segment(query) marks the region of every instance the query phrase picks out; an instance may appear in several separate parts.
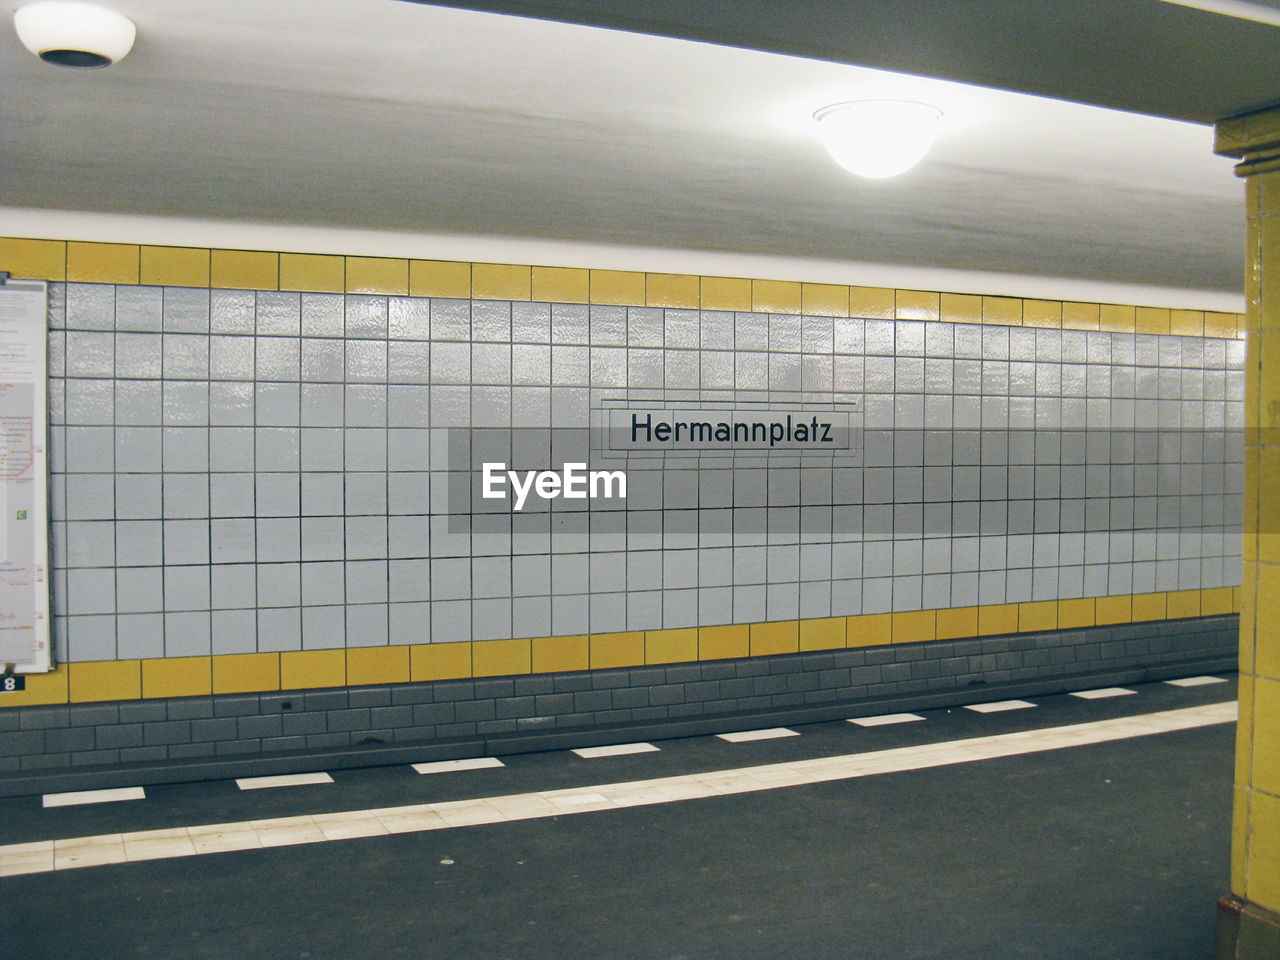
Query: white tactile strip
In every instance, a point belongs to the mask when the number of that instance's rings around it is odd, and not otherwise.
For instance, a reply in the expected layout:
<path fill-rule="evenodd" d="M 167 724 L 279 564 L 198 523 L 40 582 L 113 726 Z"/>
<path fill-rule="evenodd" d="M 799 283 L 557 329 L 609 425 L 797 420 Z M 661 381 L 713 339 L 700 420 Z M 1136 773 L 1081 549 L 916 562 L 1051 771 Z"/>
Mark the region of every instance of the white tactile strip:
<path fill-rule="evenodd" d="M 42 806 L 46 808 L 141 799 L 146 799 L 145 789 L 140 786 L 45 794 L 42 798 Z"/>
<path fill-rule="evenodd" d="M 419 763 L 410 765 L 418 774 L 432 774 L 504 767 L 503 761 L 493 757 L 482 757 Z"/>
<path fill-rule="evenodd" d="M 1088 690 L 1071 692 L 1069 695 L 1077 698 L 1090 700 L 1097 699 L 1104 699 L 1137 694 L 1135 690 L 1119 687 L 1110 687 Z"/>
<path fill-rule="evenodd" d="M 455 801 L 63 839 L 0 846 L 0 876 L 37 873 L 97 865 L 442 829 L 713 797 L 1019 755 L 1232 722 L 1238 713 L 1235 701 L 1115 719 L 916 746 L 637 781 Z"/>
<path fill-rule="evenodd" d="M 1207 676 L 1196 676 L 1165 681 L 1166 685 L 1171 685 L 1179 687 L 1192 687 L 1223 683 L 1228 682 L 1224 677 Z"/>
<path fill-rule="evenodd" d="M 330 783 L 334 782 L 332 776 L 326 772 L 308 773 L 266 776 L 250 778 L 240 778 L 235 781 L 238 788 L 243 791 L 249 790 Z"/>
<path fill-rule="evenodd" d="M 733 732 L 715 735 L 720 739 L 732 743 L 750 742 L 799 736 L 799 732 L 786 728 L 769 728 L 765 729 Z"/>
<path fill-rule="evenodd" d="M 994 702 L 966 705 L 964 709 L 980 713 L 992 713 L 1033 708 L 1038 705 L 1024 700 L 1010 700 Z"/>
<path fill-rule="evenodd" d="M 925 721 L 925 717 L 912 713 L 899 713 L 867 717 L 851 718 L 846 721 L 862 727 L 874 727 L 920 721 Z"/>
<path fill-rule="evenodd" d="M 649 743 L 631 743 L 579 748 L 575 748 L 571 752 L 583 759 L 593 759 L 654 752 L 658 752 L 659 748 Z"/>

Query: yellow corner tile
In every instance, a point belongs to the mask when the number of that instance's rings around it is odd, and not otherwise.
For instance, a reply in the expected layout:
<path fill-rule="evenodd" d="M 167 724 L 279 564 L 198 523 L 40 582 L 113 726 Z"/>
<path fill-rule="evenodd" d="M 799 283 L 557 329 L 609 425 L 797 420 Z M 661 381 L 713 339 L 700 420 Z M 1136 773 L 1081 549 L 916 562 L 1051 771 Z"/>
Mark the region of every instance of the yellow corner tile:
<path fill-rule="evenodd" d="M 846 617 L 846 647 L 853 648 L 885 645 L 892 642 L 892 615 L 887 613 Z"/>
<path fill-rule="evenodd" d="M 476 641 L 472 643 L 473 672 L 476 677 L 521 675 L 531 673 L 531 639 L 515 639 Z"/>
<path fill-rule="evenodd" d="M 532 640 L 532 673 L 564 672 L 586 670 L 590 665 L 588 638 L 585 634 L 536 638 Z"/>
<path fill-rule="evenodd" d="M 1018 604 L 1018 632 L 1029 632 L 1051 630 L 1057 629 L 1058 601 L 1042 601 L 1040 602 L 1024 602 Z"/>
<path fill-rule="evenodd" d="M 843 285 L 808 283 L 802 283 L 802 312 L 807 315 L 841 317 L 847 317 L 849 313 L 849 288 Z"/>
<path fill-rule="evenodd" d="M 1171 330 L 1171 314 L 1169 309 L 1146 307 L 1137 307 L 1135 311 L 1135 328 L 1137 333 L 1144 334 L 1169 334 Z"/>
<path fill-rule="evenodd" d="M 1070 629 L 1095 625 L 1096 615 L 1096 609 L 1095 598 L 1077 598 L 1058 601 L 1057 624 L 1058 629 Z"/>
<path fill-rule="evenodd" d="M 940 315 L 940 294 L 932 292 L 909 290 L 896 290 L 895 295 L 895 318 L 902 320 L 938 320 Z"/>
<path fill-rule="evenodd" d="M 1166 593 L 1150 593 L 1133 595 L 1132 600 L 1132 622 L 1140 622 L 1162 620 L 1166 619 Z"/>
<path fill-rule="evenodd" d="M 645 306 L 645 273 L 608 270 L 590 270 L 590 303 L 601 305 Z"/>
<path fill-rule="evenodd" d="M 140 699 L 141 695 L 141 669 L 139 660 L 122 660 L 116 661 L 74 662 L 67 665 L 69 672 L 69 701 L 76 702 Z"/>
<path fill-rule="evenodd" d="M 71 241 L 67 245 L 67 281 L 125 284 L 136 284 L 139 280 L 140 251 L 138 245 Z"/>
<path fill-rule="evenodd" d="M 1049 328 L 1061 328 L 1063 324 L 1062 311 L 1062 303 L 1058 301 L 1035 300 L 1029 299 L 1023 301 L 1023 325 L 1028 327 Z"/>
<path fill-rule="evenodd" d="M 1232 313 L 1223 313 L 1206 311 L 1204 315 L 1204 336 L 1212 338 L 1234 338 L 1237 333 L 1237 315 Z"/>
<path fill-rule="evenodd" d="M 140 251 L 140 268 L 139 283 L 146 285 L 200 287 L 208 287 L 210 280 L 210 250 L 202 248 L 171 247 L 161 246 L 141 246 Z"/>
<path fill-rule="evenodd" d="M 727 659 L 745 657 L 750 654 L 749 627 L 745 624 L 732 624 L 699 628 L 699 660 Z"/>
<path fill-rule="evenodd" d="M 477 299 L 526 301 L 531 300 L 532 268 L 528 266 L 484 263 L 477 263 L 472 265 L 472 296 Z"/>
<path fill-rule="evenodd" d="M 63 665 L 47 673 L 25 674 L 25 690 L 0 694 L 0 710 L 6 707 L 16 707 L 67 703 L 69 666 Z"/>
<path fill-rule="evenodd" d="M 271 252 L 215 249 L 211 251 L 210 269 L 211 285 L 216 288 L 275 290 L 279 288 L 279 255 Z"/>
<path fill-rule="evenodd" d="M 983 296 L 982 301 L 983 323 L 1007 325 L 1022 325 L 1023 303 L 1021 299 L 1005 297 Z"/>
<path fill-rule="evenodd" d="M 998 634 L 1010 634 L 1018 632 L 1018 604 L 1003 604 L 982 606 L 978 610 L 978 634 L 982 636 Z"/>
<path fill-rule="evenodd" d="M 1099 330 L 1100 305 L 1095 303 L 1071 302 L 1064 302 L 1062 306 L 1062 325 L 1063 329 L 1084 330 Z"/>
<path fill-rule="evenodd" d="M 802 309 L 802 287 L 799 282 L 785 281 L 755 280 L 752 284 L 752 310 L 758 312 L 785 314 L 800 314 Z"/>
<path fill-rule="evenodd" d="M 1200 593 L 1198 589 L 1172 592 L 1168 593 L 1166 599 L 1166 616 L 1169 620 L 1201 616 L 1200 603 Z"/>
<path fill-rule="evenodd" d="M 891 637 L 894 644 L 925 642 L 936 639 L 936 612 L 932 610 L 892 613 Z"/>
<path fill-rule="evenodd" d="M 942 293 L 940 297 L 940 319 L 947 322 L 958 323 L 982 323 L 982 297 L 974 295 Z"/>
<path fill-rule="evenodd" d="M 1238 720 L 1235 739 L 1235 757 L 1236 763 L 1234 780 L 1238 783 L 1252 783 L 1252 767 L 1256 702 L 1255 693 L 1256 678 L 1249 674 L 1243 673 L 1238 676 L 1237 691 L 1237 712 Z"/>
<path fill-rule="evenodd" d="M 937 639 L 950 639 L 969 638 L 977 636 L 978 630 L 978 607 L 973 607 L 942 609 L 936 611 L 936 629 Z"/>
<path fill-rule="evenodd" d="M 472 644 L 468 642 L 445 642 L 441 643 L 419 644 L 411 646 L 411 678 L 414 682 L 448 679 L 464 679 L 472 676 Z"/>
<path fill-rule="evenodd" d="M 344 686 L 346 682 L 346 649 L 323 649 L 316 650 L 289 651 L 281 653 L 281 690 L 298 690 Z"/>
<path fill-rule="evenodd" d="M 461 262 L 426 260 L 411 260 L 409 264 L 409 291 L 411 296 L 459 299 L 467 299 L 471 297 L 472 281 L 472 265 L 467 262 Z"/>
<path fill-rule="evenodd" d="M 849 288 L 849 316 L 861 319 L 895 319 L 895 290 L 890 288 L 854 286 Z"/>
<path fill-rule="evenodd" d="M 593 634 L 589 636 L 590 665 L 591 669 L 626 667 L 643 665 L 645 653 L 644 632 L 623 632 L 625 633 Z"/>
<path fill-rule="evenodd" d="M 1171 310 L 1170 323 L 1171 333 L 1177 335 L 1202 337 L 1204 333 L 1204 312 L 1175 309 Z"/>
<path fill-rule="evenodd" d="M 750 656 L 757 656 L 793 653 L 798 651 L 798 623 L 794 620 L 754 623 L 750 625 Z"/>
<path fill-rule="evenodd" d="M 176 697 L 209 695 L 212 691 L 212 675 L 211 658 L 207 656 L 144 659 L 141 665 L 142 687 L 142 697 L 147 698 Z"/>
<path fill-rule="evenodd" d="M 252 653 L 213 656 L 213 690 L 214 694 L 279 690 L 279 653 Z"/>
<path fill-rule="evenodd" d="M 1250 795 L 1249 842 L 1247 846 L 1247 861 L 1245 873 L 1245 893 L 1250 901 L 1274 907 L 1280 904 L 1280 798 L 1257 790 L 1251 790 Z M 1259 952 L 1252 954 L 1252 958 L 1265 958 L 1270 951 L 1264 946 Z M 1240 957 L 1250 956 L 1241 952 Z"/>
<path fill-rule="evenodd" d="M 585 269 L 534 266 L 532 274 L 532 300 L 542 302 L 571 303 L 587 303 L 590 299 L 590 271 Z"/>
<path fill-rule="evenodd" d="M 408 261 L 404 259 L 392 258 L 348 256 L 346 260 L 346 292 L 356 294 L 377 294 L 399 296 L 407 295 L 409 286 L 408 273 Z"/>
<path fill-rule="evenodd" d="M 332 255 L 281 253 L 279 263 L 279 286 L 281 290 L 328 293 L 342 293 L 345 289 L 345 257 Z"/>
<path fill-rule="evenodd" d="M 1136 308 L 1132 306 L 1112 304 L 1101 304 L 1099 314 L 1099 330 L 1113 332 L 1124 332 L 1131 333 L 1136 331 Z"/>
<path fill-rule="evenodd" d="M 1248 748 L 1251 752 L 1252 786 L 1256 789 L 1280 796 L 1280 681 L 1263 677 L 1255 677 L 1252 694 L 1253 736 Z M 1240 706 L 1242 711 L 1248 706 L 1242 698 Z M 1280 822 L 1273 826 L 1280 832 Z M 1275 866 L 1280 868 L 1280 861 Z M 1275 879 L 1280 882 L 1280 875 Z"/>
<path fill-rule="evenodd" d="M 842 617 L 803 619 L 799 621 L 799 637 L 798 650 L 805 651 L 827 649 L 840 649 L 846 647 L 846 637 L 847 617 Z"/>
<path fill-rule="evenodd" d="M 1132 621 L 1132 597 L 1128 595 L 1095 598 L 1095 625 L 1101 625 L 1119 623 L 1127 623 Z"/>
<path fill-rule="evenodd" d="M 1246 896 L 1246 879 L 1247 843 L 1250 802 L 1250 791 L 1244 786 L 1237 784 L 1233 789 L 1230 889 Z"/>
<path fill-rule="evenodd" d="M 8 271 L 16 278 L 61 281 L 66 279 L 66 241 L 17 238 L 0 238 L 0 268 Z"/>
<path fill-rule="evenodd" d="M 749 279 L 737 278 L 703 277 L 701 281 L 701 307 L 707 310 L 740 311 L 744 312 L 752 310 L 752 284 Z"/>
<path fill-rule="evenodd" d="M 651 631 L 645 632 L 645 663 L 652 664 L 692 662 L 698 660 L 698 628 L 683 628 Z"/>
<path fill-rule="evenodd" d="M 701 291 L 701 277 L 694 275 L 647 273 L 646 278 L 646 289 L 645 300 L 646 306 L 657 307 L 697 309 L 700 305 Z"/>

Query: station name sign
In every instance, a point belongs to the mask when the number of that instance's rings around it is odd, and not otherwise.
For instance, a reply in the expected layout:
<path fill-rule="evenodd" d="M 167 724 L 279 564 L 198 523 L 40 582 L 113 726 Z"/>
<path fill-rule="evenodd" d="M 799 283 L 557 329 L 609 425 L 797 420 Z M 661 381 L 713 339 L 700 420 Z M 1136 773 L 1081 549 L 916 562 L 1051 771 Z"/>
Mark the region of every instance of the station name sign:
<path fill-rule="evenodd" d="M 610 409 L 607 430 L 607 449 L 614 451 L 756 451 L 783 450 L 795 452 L 845 452 L 851 448 L 850 413 L 843 411 L 824 412 L 709 409 L 628 409 Z"/>

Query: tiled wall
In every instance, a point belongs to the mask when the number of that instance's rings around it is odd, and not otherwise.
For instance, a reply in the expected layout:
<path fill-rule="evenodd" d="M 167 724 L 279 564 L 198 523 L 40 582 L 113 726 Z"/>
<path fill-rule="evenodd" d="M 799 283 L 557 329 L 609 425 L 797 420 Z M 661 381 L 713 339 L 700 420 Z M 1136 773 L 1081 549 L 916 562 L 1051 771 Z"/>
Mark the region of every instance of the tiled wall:
<path fill-rule="evenodd" d="M 38 701 L 123 699 L 625 666 L 1230 612 L 1235 606 L 1239 545 L 1241 350 L 1233 315 L 746 280 L 100 244 L 0 241 L 1 267 L 50 279 L 55 636 L 73 677 Z M 858 399 L 868 435 L 864 469 L 830 482 L 832 502 L 855 505 L 857 521 L 699 534 L 685 528 L 632 539 L 459 533 L 444 514 L 438 434 L 451 426 L 584 426 L 589 408 L 605 396 L 659 397 L 666 392 L 779 401 Z M 1033 428 L 1059 445 L 1023 445 Z"/>

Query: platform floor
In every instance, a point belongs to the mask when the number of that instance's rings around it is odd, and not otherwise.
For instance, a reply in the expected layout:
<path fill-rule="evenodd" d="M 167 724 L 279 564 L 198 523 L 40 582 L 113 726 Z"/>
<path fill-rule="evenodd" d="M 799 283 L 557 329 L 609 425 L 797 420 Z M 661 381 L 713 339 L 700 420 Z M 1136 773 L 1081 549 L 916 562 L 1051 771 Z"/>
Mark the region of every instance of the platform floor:
<path fill-rule="evenodd" d="M 1213 956 L 1214 900 L 1227 891 L 1233 725 L 1208 706 L 1234 700 L 1234 676 L 1195 686 L 1137 685 L 1118 696 L 1033 698 L 1021 709 L 921 711 L 922 720 L 871 726 L 834 722 L 794 727 L 790 736 L 653 741 L 654 750 L 582 756 L 566 751 L 501 758 L 475 769 L 420 773 L 408 765 L 331 773 L 293 786 L 228 781 L 148 787 L 122 798 L 30 797 L 1 800 L 0 956 L 33 959 L 182 958 L 353 960 L 364 958 L 565 958 L 974 960 L 1193 960 Z"/>

